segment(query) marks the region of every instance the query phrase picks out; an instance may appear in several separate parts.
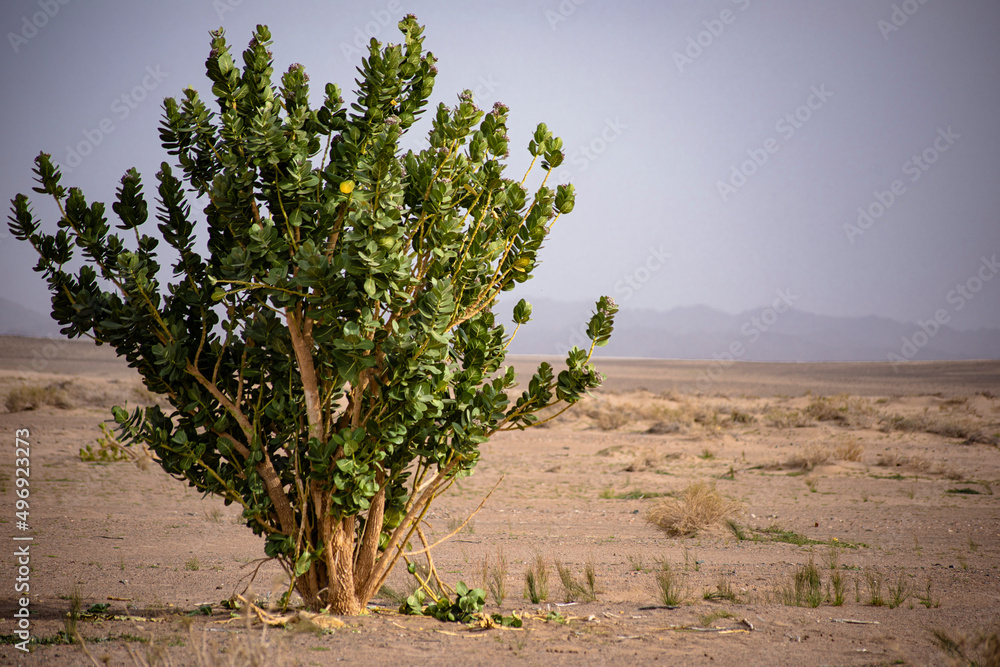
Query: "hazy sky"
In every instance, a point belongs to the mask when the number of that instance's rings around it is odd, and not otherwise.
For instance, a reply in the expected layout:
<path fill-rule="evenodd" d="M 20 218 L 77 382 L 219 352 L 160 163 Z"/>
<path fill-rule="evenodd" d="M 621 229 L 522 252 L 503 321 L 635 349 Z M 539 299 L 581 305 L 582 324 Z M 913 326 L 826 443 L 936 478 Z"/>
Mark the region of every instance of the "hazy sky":
<path fill-rule="evenodd" d="M 121 175 L 135 165 L 151 190 L 159 163 L 168 157 L 157 142 L 162 100 L 191 85 L 210 97 L 204 66 L 211 29 L 223 25 L 235 53 L 243 50 L 258 22 L 271 26 L 276 78 L 293 62 L 305 64 L 315 94 L 330 80 L 350 93 L 365 33 L 398 42 L 397 20 L 412 11 L 426 27 L 426 45 L 440 60 L 433 102 L 453 103 L 461 89 L 471 88 L 484 109 L 499 99 L 511 108 L 512 175 L 521 176 L 530 132 L 540 120 L 564 139 L 568 160 L 557 174 L 577 186 L 577 208 L 554 228 L 535 279 L 523 286 L 520 296 L 589 300 L 610 293 L 625 307 L 669 308 L 702 303 L 733 313 L 772 303 L 780 290 L 800 310 L 836 316 L 880 315 L 903 321 L 927 320 L 943 309 L 956 328 L 1000 327 L 1000 223 L 1000 4 L 992 0 L 866 0 L 827 2 L 716 0 L 709 2 L 603 2 L 599 0 L 288 2 L 253 0 L 110 2 L 75 0 L 6 0 L 0 9 L 3 132 L 0 136 L 0 194 L 5 204 L 17 193 L 30 191 L 32 158 L 42 149 L 68 168 L 62 183 L 81 186 L 88 198 L 110 202 Z M 0 280 L 6 297 L 47 313 L 47 294 L 32 253 L 10 238 L 4 223 L 0 251 Z M 410 134 L 411 145 L 418 146 L 429 124 L 421 121 Z"/>

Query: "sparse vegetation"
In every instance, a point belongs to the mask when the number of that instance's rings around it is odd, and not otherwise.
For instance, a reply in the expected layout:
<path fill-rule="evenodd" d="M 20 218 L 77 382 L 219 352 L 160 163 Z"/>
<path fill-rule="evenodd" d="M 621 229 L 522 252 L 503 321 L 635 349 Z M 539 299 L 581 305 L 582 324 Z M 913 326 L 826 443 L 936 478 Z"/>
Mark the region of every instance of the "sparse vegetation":
<path fill-rule="evenodd" d="M 1000 628 L 995 627 L 991 630 L 975 632 L 971 637 L 961 633 L 954 639 L 949 632 L 941 629 L 933 629 L 931 633 L 937 646 L 952 660 L 951 664 L 956 666 L 983 667 L 997 667 L 1000 663 Z"/>
<path fill-rule="evenodd" d="M 658 599 L 664 605 L 670 607 L 676 607 L 683 603 L 687 596 L 686 587 L 682 585 L 679 576 L 670 568 L 669 564 L 663 562 L 661 568 L 656 574 L 656 581 L 658 592 Z"/>
<path fill-rule="evenodd" d="M 741 510 L 741 503 L 723 497 L 710 485 L 704 482 L 696 482 L 684 489 L 677 498 L 669 497 L 658 500 L 648 509 L 646 517 L 647 521 L 672 537 L 693 535 L 700 531 L 721 523 L 731 518 Z"/>
<path fill-rule="evenodd" d="M 795 453 L 785 462 L 784 467 L 794 469 L 811 470 L 817 466 L 826 463 L 831 457 L 831 453 L 829 449 L 823 446 L 815 445 L 808 445 L 800 451 Z"/>
<path fill-rule="evenodd" d="M 925 588 L 923 593 L 917 593 L 915 594 L 919 602 L 928 609 L 932 608 L 936 608 L 940 606 L 940 600 L 933 597 L 932 592 L 932 585 L 930 576 L 927 576 Z"/>
<path fill-rule="evenodd" d="M 535 558 L 528 566 L 525 572 L 525 589 L 524 596 L 534 604 L 536 604 L 547 599 L 549 594 L 548 587 L 548 579 L 549 573 L 548 568 L 541 554 L 536 554 Z"/>
<path fill-rule="evenodd" d="M 488 567 L 487 586 L 491 596 L 497 606 L 501 606 L 506 598 L 506 579 L 508 570 L 506 556 L 502 548 L 498 546 L 496 553 L 496 562 Z"/>
<path fill-rule="evenodd" d="M 798 566 L 791 576 L 790 581 L 780 584 L 778 590 L 780 601 L 787 606 L 801 606 L 818 607 L 824 601 L 824 596 L 821 576 L 811 557 L 807 564 Z"/>
<path fill-rule="evenodd" d="M 834 456 L 840 460 L 852 462 L 859 462 L 863 460 L 864 448 L 862 444 L 856 441 L 850 441 L 838 445 L 834 450 Z"/>
<path fill-rule="evenodd" d="M 724 575 L 720 575 L 716 585 L 715 589 L 706 589 L 703 593 L 703 599 L 708 600 L 727 600 L 735 603 L 739 602 L 738 596 L 729 579 Z"/>
<path fill-rule="evenodd" d="M 807 416 L 796 410 L 791 410 L 774 407 L 766 409 L 762 416 L 764 423 L 768 426 L 774 428 L 801 428 L 811 425 L 812 421 Z"/>
<path fill-rule="evenodd" d="M 799 546 L 816 545 L 825 545 L 833 547 L 854 548 L 862 545 L 833 539 L 829 541 L 817 540 L 784 528 L 778 524 L 773 524 L 764 528 L 746 527 L 741 526 L 736 522 L 731 520 L 726 522 L 727 528 L 740 541 L 748 540 L 758 542 L 778 542 L 792 544 Z"/>
<path fill-rule="evenodd" d="M 827 584 L 827 599 L 830 604 L 834 606 L 843 606 L 845 599 L 845 583 L 843 573 L 835 569 L 830 572 Z"/>
<path fill-rule="evenodd" d="M 555 565 L 563 587 L 566 602 L 579 601 L 592 602 L 597 600 L 596 572 L 593 562 L 588 560 L 584 567 L 583 578 L 578 580 L 574 575 L 569 567 L 565 566 L 557 560 Z"/>
<path fill-rule="evenodd" d="M 636 452 L 633 461 L 624 470 L 628 472 L 640 472 L 658 469 L 661 464 L 664 460 L 663 454 L 649 449 L 641 449 Z"/>
<path fill-rule="evenodd" d="M 876 568 L 871 567 L 864 570 L 863 577 L 864 583 L 866 587 L 868 604 L 875 606 L 885 606 L 886 602 L 883 592 L 883 587 L 885 582 L 884 575 Z"/>
<path fill-rule="evenodd" d="M 11 413 L 38 409 L 49 406 L 65 409 L 73 407 L 63 385 L 57 383 L 45 385 L 32 384 L 18 386 L 10 390 L 5 400 L 6 409 Z"/>
<path fill-rule="evenodd" d="M 604 401 L 599 401 L 592 407 L 586 411 L 586 415 L 590 418 L 599 429 L 605 431 L 616 430 L 626 425 L 631 421 L 631 417 L 623 406 L 617 405 Z"/>
<path fill-rule="evenodd" d="M 886 582 L 886 586 L 888 595 L 886 602 L 890 609 L 894 609 L 902 605 L 912 594 L 912 585 L 904 570 L 900 570 L 894 580 L 890 580 Z"/>
<path fill-rule="evenodd" d="M 709 627 L 715 621 L 721 618 L 734 618 L 733 614 L 727 610 L 716 610 L 699 617 L 699 621 L 703 627 Z"/>

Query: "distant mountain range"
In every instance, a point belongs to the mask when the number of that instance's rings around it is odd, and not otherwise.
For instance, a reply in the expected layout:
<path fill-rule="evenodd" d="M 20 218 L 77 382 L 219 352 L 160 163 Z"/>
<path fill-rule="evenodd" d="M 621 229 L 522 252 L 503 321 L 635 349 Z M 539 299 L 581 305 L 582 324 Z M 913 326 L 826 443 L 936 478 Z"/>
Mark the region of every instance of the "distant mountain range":
<path fill-rule="evenodd" d="M 597 352 L 601 356 L 684 359 L 733 359 L 745 361 L 780 361 L 789 362 L 992 359 L 1000 359 L 1000 329 L 961 331 L 931 322 L 909 324 L 878 317 L 848 318 L 829 317 L 790 309 L 779 312 L 774 308 L 763 308 L 732 315 L 703 305 L 661 311 L 649 309 L 624 309 L 619 312 L 611 342 Z M 534 299 L 532 321 L 521 327 L 509 350 L 515 354 L 563 355 L 571 345 L 588 346 L 585 329 L 594 304 Z M 40 337 L 59 336 L 59 326 L 49 317 L 0 297 L 0 335 Z M 511 302 L 501 306 L 497 315 L 510 313 Z"/>
<path fill-rule="evenodd" d="M 857 318 L 830 317 L 789 309 L 782 311 L 769 307 L 731 315 L 706 306 L 692 306 L 663 311 L 648 309 L 622 309 L 616 319 L 615 331 L 609 344 L 597 352 L 602 356 L 682 359 L 701 359 L 732 358 L 745 361 L 778 361 L 793 362 L 1000 359 L 1000 329 L 961 331 L 932 322 L 924 322 L 922 326 L 873 316 Z M 592 304 L 533 299 L 532 321 L 521 327 L 510 348 L 511 352 L 521 354 L 562 354 L 572 345 L 587 346 L 585 327 L 593 308 Z M 509 312 L 510 304 L 500 312 Z"/>

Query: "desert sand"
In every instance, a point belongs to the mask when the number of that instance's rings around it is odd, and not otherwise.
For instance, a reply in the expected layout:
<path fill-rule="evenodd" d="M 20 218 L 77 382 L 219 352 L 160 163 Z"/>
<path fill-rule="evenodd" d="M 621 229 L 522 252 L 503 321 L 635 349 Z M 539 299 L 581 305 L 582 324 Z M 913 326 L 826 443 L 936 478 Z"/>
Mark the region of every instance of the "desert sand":
<path fill-rule="evenodd" d="M 440 538 L 458 528 L 496 484 L 481 510 L 432 556 L 443 581 L 487 588 L 487 613 L 520 614 L 524 627 L 481 629 L 398 614 L 398 595 L 412 590 L 412 578 L 399 569 L 365 616 L 342 619 L 344 626 L 326 631 L 251 624 L 221 603 L 240 591 L 265 609 L 288 586 L 281 569 L 263 559 L 263 543 L 239 522 L 239 512 L 178 482 L 147 461 L 98 462 L 81 460 L 80 448 L 97 450 L 110 405 L 154 401 L 114 352 L 88 343 L 9 338 L 0 340 L 0 417 L 5 442 L 0 459 L 0 521 L 7 547 L 0 559 L 0 664 L 53 665 L 229 664 L 320 665 L 335 663 L 449 664 L 924 665 L 983 659 L 1000 617 L 1000 362 L 785 364 L 642 360 L 596 360 L 606 386 L 545 427 L 499 434 L 483 447 L 481 464 L 432 509 L 431 538 Z M 648 510 L 702 481 L 735 507 L 731 517 L 688 536 L 669 535 L 646 520 Z M 18 601 L 13 537 L 32 535 L 30 569 L 31 653 L 13 647 Z M 14 504 L 15 431 L 27 428 L 31 445 L 30 531 L 18 530 Z M 524 597 L 526 571 L 540 556 L 548 573 L 548 598 L 534 603 Z M 8 396 L 34 387 L 55 404 L 3 408 Z M 73 605 L 85 647 L 64 641 Z M 557 561 L 584 586 L 569 596 L 556 571 Z M 667 566 L 677 604 L 664 605 L 659 584 Z M 541 359 L 517 356 L 511 361 L 524 374 Z M 589 564 L 594 573 L 592 597 L 584 575 Z"/>

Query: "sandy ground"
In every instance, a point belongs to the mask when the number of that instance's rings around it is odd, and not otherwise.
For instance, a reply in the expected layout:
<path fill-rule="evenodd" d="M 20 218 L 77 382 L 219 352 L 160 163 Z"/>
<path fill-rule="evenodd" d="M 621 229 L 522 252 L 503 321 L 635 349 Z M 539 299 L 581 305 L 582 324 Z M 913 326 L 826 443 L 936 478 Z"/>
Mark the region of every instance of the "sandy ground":
<path fill-rule="evenodd" d="M 0 664 L 94 665 L 81 647 L 60 642 L 76 594 L 82 610 L 108 604 L 104 613 L 84 615 L 76 623 L 96 664 L 317 664 L 385 661 L 395 664 L 637 664 L 788 665 L 949 664 L 935 632 L 946 634 L 971 661 L 984 651 L 980 635 L 997 631 L 1000 608 L 1000 361 L 907 364 L 770 364 L 610 360 L 598 364 L 608 376 L 606 388 L 545 428 L 499 435 L 484 447 L 480 466 L 435 507 L 430 521 L 438 538 L 454 530 L 502 477 L 483 509 L 433 556 L 443 580 L 493 588 L 486 611 L 521 614 L 524 628 L 479 630 L 401 614 L 388 596 L 377 599 L 370 613 L 328 633 L 250 626 L 221 607 L 221 601 L 244 589 L 263 554 L 262 543 L 238 522 L 238 512 L 169 478 L 156 466 L 81 461 L 80 448 L 97 445 L 110 404 L 151 400 L 133 374 L 109 351 L 86 344 L 0 339 L 0 422 L 5 443 L 0 456 L 0 535 L 7 545 L 0 556 L 0 634 L 9 638 L 16 627 L 14 536 L 31 535 L 31 654 L 0 644 Z M 721 524 L 689 537 L 670 537 L 645 519 L 652 505 L 682 493 L 692 482 L 706 482 L 739 505 L 734 530 Z M 14 503 L 15 432 L 31 432 L 30 531 L 18 531 Z M 5 413 L 4 400 L 12 390 L 31 386 L 58 393 L 59 405 Z M 556 561 L 581 580 L 588 564 L 594 568 L 596 600 L 567 604 Z M 523 596 L 525 571 L 540 555 L 549 572 L 549 598 L 534 605 Z M 275 599 L 287 584 L 277 566 L 264 562 L 246 594 Z M 818 606 L 795 605 L 794 580 L 812 561 L 821 579 Z M 679 605 L 664 606 L 657 581 L 666 564 L 680 593 Z M 396 592 L 412 587 L 404 570 L 389 580 Z M 539 359 L 514 358 L 517 368 L 530 369 Z M 886 604 L 873 606 L 876 588 Z"/>

